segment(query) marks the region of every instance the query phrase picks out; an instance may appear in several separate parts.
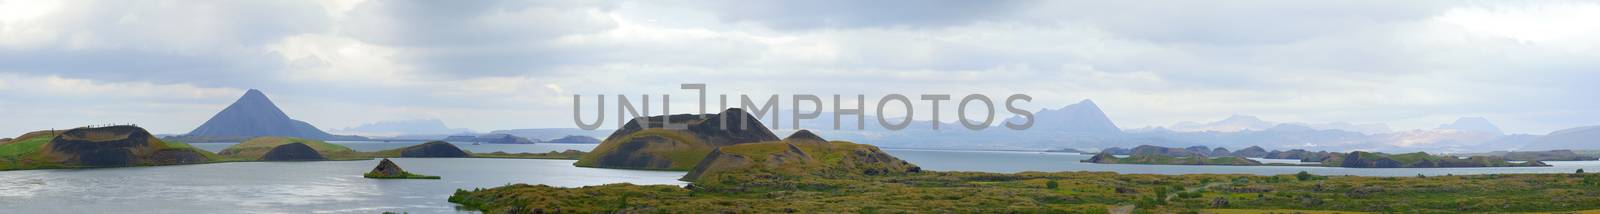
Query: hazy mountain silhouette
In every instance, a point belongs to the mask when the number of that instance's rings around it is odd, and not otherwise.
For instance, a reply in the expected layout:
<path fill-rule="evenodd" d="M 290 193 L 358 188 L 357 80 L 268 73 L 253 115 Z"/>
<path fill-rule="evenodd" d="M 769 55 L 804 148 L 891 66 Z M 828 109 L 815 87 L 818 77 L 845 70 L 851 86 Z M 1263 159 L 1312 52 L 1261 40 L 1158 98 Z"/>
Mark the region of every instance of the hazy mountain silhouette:
<path fill-rule="evenodd" d="M 1521 150 L 1528 151 L 1558 149 L 1580 149 L 1585 150 L 1600 149 L 1600 131 L 1600 126 L 1586 126 L 1556 131 L 1536 138 Z"/>
<path fill-rule="evenodd" d="M 443 135 L 472 132 L 472 130 L 461 128 L 451 128 L 445 125 L 444 122 L 438 119 L 419 119 L 411 120 L 383 121 L 365 124 L 360 126 L 331 130 L 336 133 L 347 134 L 355 134 L 369 136 L 392 136 L 415 135 Z"/>
<path fill-rule="evenodd" d="M 1274 127 L 1277 123 L 1267 122 L 1262 120 L 1255 116 L 1241 115 L 1233 115 L 1225 119 L 1214 122 L 1202 124 L 1194 122 L 1182 122 L 1172 125 L 1169 129 L 1175 131 L 1184 131 L 1188 132 L 1209 131 L 1232 132 L 1250 130 L 1254 130 L 1259 131 Z"/>
<path fill-rule="evenodd" d="M 1057 109 L 1043 109 L 1034 113 L 1035 117 L 1035 125 L 1029 130 L 1074 132 L 1087 133 L 1120 133 L 1122 132 L 1092 100 L 1086 99 L 1078 103 L 1070 105 Z M 1024 121 L 1019 117 L 1013 117 L 1006 120 L 1012 123 L 1020 124 Z"/>
<path fill-rule="evenodd" d="M 352 138 L 352 136 L 337 136 L 322 131 L 308 123 L 290 118 L 259 90 L 249 89 L 243 96 L 185 136 L 187 138 L 207 138 L 211 139 L 230 138 L 237 138 L 241 139 L 259 136 L 279 136 L 326 140 L 345 139 Z"/>
<path fill-rule="evenodd" d="M 1454 122 L 1449 124 L 1443 124 L 1438 127 L 1438 129 L 1451 129 L 1467 131 L 1472 131 L 1490 133 L 1497 135 L 1503 135 L 1503 132 L 1495 125 L 1491 123 L 1486 119 L 1481 117 L 1463 117 L 1458 119 Z"/>

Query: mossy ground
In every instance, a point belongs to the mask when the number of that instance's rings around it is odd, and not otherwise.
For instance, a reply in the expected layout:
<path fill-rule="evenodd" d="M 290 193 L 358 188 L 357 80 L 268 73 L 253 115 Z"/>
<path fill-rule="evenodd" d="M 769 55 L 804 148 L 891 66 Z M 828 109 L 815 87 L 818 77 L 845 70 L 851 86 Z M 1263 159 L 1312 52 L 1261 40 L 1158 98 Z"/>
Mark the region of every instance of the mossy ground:
<path fill-rule="evenodd" d="M 919 213 L 1102 213 L 1122 207 L 1133 207 L 1135 213 L 1293 213 L 1374 212 L 1441 213 L 1565 212 L 1600 209 L 1600 174 L 1530 174 L 1412 177 L 1330 177 L 1312 176 L 1303 180 L 1291 175 L 1266 176 L 1201 174 L 1191 175 L 1153 175 L 1094 172 L 1022 173 L 924 172 L 919 173 L 846 179 L 807 178 L 748 182 L 748 188 L 686 188 L 670 185 L 639 185 L 619 184 L 574 188 L 562 188 L 519 184 L 495 188 L 459 191 L 449 200 L 468 208 L 500 213 L 539 210 L 584 213 L 625 211 L 632 212 L 676 212 L 691 213 L 724 212 Z"/>

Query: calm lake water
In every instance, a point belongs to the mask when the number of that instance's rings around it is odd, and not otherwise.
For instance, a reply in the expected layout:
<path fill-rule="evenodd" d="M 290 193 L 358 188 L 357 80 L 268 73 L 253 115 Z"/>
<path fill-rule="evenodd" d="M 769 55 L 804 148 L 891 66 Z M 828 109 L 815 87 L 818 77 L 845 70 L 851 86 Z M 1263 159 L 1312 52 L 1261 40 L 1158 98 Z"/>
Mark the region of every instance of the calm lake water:
<path fill-rule="evenodd" d="M 378 161 L 270 162 L 226 163 L 172 166 L 94 169 L 9 171 L 0 172 L 0 213 L 378 213 L 386 211 L 417 213 L 474 213 L 458 210 L 445 199 L 457 189 L 486 188 L 515 183 L 541 184 L 568 187 L 620 183 L 681 185 L 682 172 L 601 169 L 572 167 L 569 160 L 482 159 L 456 158 L 396 158 L 396 163 L 410 172 L 444 176 L 439 180 L 378 180 L 361 178 L 360 174 L 369 171 Z M 1366 169 L 1284 166 L 1188 166 L 1087 164 L 1078 162 L 1091 156 L 1063 153 L 886 149 L 890 153 L 929 170 L 1002 172 L 1043 171 L 1112 171 L 1122 173 L 1165 174 L 1217 173 L 1222 174 L 1288 174 L 1304 171 L 1324 175 L 1396 176 L 1504 173 L 1570 173 L 1580 168 L 1600 173 L 1600 162 L 1548 162 L 1557 167 L 1516 168 Z M 572 149 L 588 151 L 596 145 L 563 144 L 506 145 L 502 144 L 456 144 L 464 149 L 479 152 L 542 152 Z M 334 142 L 361 151 L 376 151 L 413 145 L 421 142 Z M 202 149 L 218 151 L 234 143 L 196 143 Z"/>

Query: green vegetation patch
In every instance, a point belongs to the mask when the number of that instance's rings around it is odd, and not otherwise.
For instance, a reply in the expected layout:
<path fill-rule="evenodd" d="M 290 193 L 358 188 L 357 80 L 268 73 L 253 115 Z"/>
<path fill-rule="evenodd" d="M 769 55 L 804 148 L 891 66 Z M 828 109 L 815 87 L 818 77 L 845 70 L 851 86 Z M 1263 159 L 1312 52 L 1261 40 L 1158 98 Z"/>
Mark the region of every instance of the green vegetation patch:
<path fill-rule="evenodd" d="M 1012 173 L 946 172 L 915 173 L 835 179 L 813 176 L 755 180 L 706 186 L 698 182 L 689 186 L 616 184 L 575 188 L 565 188 L 519 184 L 487 189 L 460 190 L 449 199 L 465 208 L 494 213 L 516 213 L 560 210 L 565 212 L 700 213 L 717 212 L 750 213 L 796 212 L 801 213 L 1103 213 L 1113 210 L 1131 209 L 1134 213 L 1358 213 L 1362 212 L 1439 213 L 1567 212 L 1600 209 L 1600 182 L 1595 174 L 1533 174 L 1403 177 L 1305 176 L 1285 175 L 1270 176 L 1201 174 L 1181 175 L 1121 174 L 1105 172 Z"/>

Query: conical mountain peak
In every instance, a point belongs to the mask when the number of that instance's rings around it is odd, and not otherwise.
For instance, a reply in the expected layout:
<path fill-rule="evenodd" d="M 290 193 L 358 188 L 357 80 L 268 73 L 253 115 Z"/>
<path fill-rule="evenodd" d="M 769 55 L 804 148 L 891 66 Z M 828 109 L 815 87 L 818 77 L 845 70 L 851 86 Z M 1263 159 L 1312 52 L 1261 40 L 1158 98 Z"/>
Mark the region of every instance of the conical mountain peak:
<path fill-rule="evenodd" d="M 1035 121 L 1037 124 L 1033 129 L 1089 133 L 1120 133 L 1121 131 L 1091 99 L 1085 99 L 1080 102 L 1062 107 L 1058 109 L 1045 109 L 1035 113 Z M 1013 117 L 1007 121 L 1014 123 L 1022 123 L 1021 118 Z"/>
<path fill-rule="evenodd" d="M 821 137 L 808 130 L 802 129 L 788 136 L 783 140 L 796 141 L 813 141 L 826 142 L 828 141 Z"/>
<path fill-rule="evenodd" d="M 316 139 L 329 139 L 333 136 L 305 122 L 292 119 L 280 109 L 260 90 L 250 89 L 244 95 L 187 135 L 194 137 L 211 137 L 244 138 L 262 136 L 280 136 Z"/>

